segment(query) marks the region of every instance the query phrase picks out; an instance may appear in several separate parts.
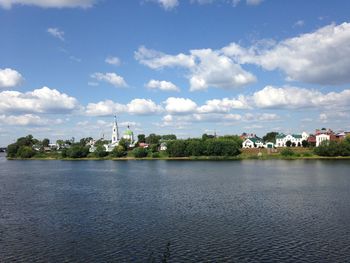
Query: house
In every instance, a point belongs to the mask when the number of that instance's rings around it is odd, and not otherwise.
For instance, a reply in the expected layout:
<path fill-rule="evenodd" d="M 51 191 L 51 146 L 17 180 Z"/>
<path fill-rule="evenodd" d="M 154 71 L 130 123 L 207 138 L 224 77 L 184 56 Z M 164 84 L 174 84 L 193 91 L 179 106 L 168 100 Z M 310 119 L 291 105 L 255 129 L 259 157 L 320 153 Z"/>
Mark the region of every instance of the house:
<path fill-rule="evenodd" d="M 254 138 L 248 138 L 244 140 L 242 144 L 242 148 L 262 148 L 264 147 L 264 143 L 263 142 L 260 138 L 256 137 Z"/>
<path fill-rule="evenodd" d="M 301 133 L 303 134 L 285 134 L 281 133 L 276 136 L 276 147 L 285 147 L 287 146 L 287 142 L 290 141 L 292 147 L 300 147 L 302 146 L 302 142 L 303 140 L 307 140 L 309 136 L 306 132 Z"/>
<path fill-rule="evenodd" d="M 311 146 L 316 146 L 316 136 L 314 135 L 310 135 L 307 140 L 307 141 L 310 147 Z"/>
<path fill-rule="evenodd" d="M 159 150 L 162 151 L 166 151 L 167 150 L 167 146 L 166 142 L 162 142 L 160 145 Z"/>
<path fill-rule="evenodd" d="M 274 148 L 274 146 L 275 146 L 273 142 L 266 142 L 264 146 L 265 148 L 270 149 Z"/>
<path fill-rule="evenodd" d="M 140 144 L 139 142 L 139 147 L 144 148 L 148 148 L 149 146 L 149 144 L 141 142 Z"/>

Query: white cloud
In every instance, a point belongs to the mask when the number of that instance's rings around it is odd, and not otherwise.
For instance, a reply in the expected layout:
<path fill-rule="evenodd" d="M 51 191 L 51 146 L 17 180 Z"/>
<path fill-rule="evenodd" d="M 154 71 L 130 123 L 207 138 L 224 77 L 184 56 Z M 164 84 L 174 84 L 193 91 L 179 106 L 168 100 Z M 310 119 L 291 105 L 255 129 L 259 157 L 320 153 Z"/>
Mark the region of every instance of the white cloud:
<path fill-rule="evenodd" d="M 98 72 L 91 75 L 91 78 L 93 78 L 99 81 L 103 81 L 108 83 L 116 87 L 127 87 L 127 83 L 125 82 L 124 78 L 120 76 L 115 73 L 100 73 Z"/>
<path fill-rule="evenodd" d="M 112 65 L 118 66 L 122 63 L 121 62 L 119 58 L 114 56 L 115 57 L 111 56 L 108 56 L 105 60 L 106 63 Z"/>
<path fill-rule="evenodd" d="M 169 55 L 155 50 L 149 49 L 143 46 L 141 46 L 135 53 L 134 55 L 136 60 L 145 65 L 153 69 L 160 69 L 166 67 L 182 67 L 189 68 L 194 66 L 195 64 L 194 57 L 181 53 L 177 55 Z"/>
<path fill-rule="evenodd" d="M 147 88 L 156 90 L 157 89 L 164 91 L 174 91 L 178 92 L 181 90 L 176 85 L 171 82 L 167 81 L 163 81 L 155 80 L 152 79 L 145 85 Z"/>
<path fill-rule="evenodd" d="M 294 27 L 300 27 L 304 26 L 305 23 L 304 20 L 297 20 L 299 21 L 295 22 Z"/>
<path fill-rule="evenodd" d="M 132 114 L 143 115 L 154 114 L 158 113 L 162 110 L 161 106 L 156 105 L 152 100 L 148 99 L 134 99 L 129 103 L 127 105 L 128 109 L 128 113 Z"/>
<path fill-rule="evenodd" d="M 23 82 L 23 78 L 21 74 L 15 70 L 8 68 L 4 68 L 6 69 L 0 69 L 0 88 L 11 88 L 15 87 L 19 85 Z"/>
<path fill-rule="evenodd" d="M 8 116 L 4 115 L 0 115 L 0 123 L 3 123 L 8 125 L 19 126 L 43 126 L 51 124 L 61 124 L 63 121 L 60 119 L 51 120 L 49 119 L 44 119 L 37 115 L 29 114 L 25 114 L 23 115 L 17 115 L 19 116 L 12 115 Z"/>
<path fill-rule="evenodd" d="M 182 53 L 175 55 L 169 55 L 153 50 L 148 49 L 142 46 L 135 53 L 135 59 L 141 63 L 153 69 L 160 69 L 166 67 L 182 67 L 187 68 L 190 72 L 189 76 L 190 88 L 191 91 L 204 90 L 210 87 L 227 89 L 241 87 L 253 83 L 257 80 L 254 75 L 242 69 L 240 65 L 235 63 L 230 57 L 224 55 L 222 51 L 215 51 L 208 49 L 191 50 L 189 56 Z"/>
<path fill-rule="evenodd" d="M 350 23 L 344 23 L 339 25 L 332 24 L 321 28 L 314 32 L 287 39 L 264 47 L 254 46 L 248 48 L 244 48 L 234 43 L 222 49 L 227 56 L 230 56 L 239 63 L 243 63 L 257 64 L 267 70 L 274 70 L 279 69 L 286 73 L 288 80 L 292 80 L 318 84 L 325 85 L 333 85 L 350 83 L 350 44 Z"/>
<path fill-rule="evenodd" d="M 75 110 L 78 110 L 80 106 L 79 105 L 77 100 L 73 97 L 68 96 L 67 94 L 61 93 L 55 89 L 51 89 L 47 87 L 42 87 L 44 88 L 34 90 L 29 92 L 23 93 L 16 91 L 6 91 L 0 92 L 0 112 L 6 113 L 7 112 L 13 112 L 36 113 L 69 113 Z"/>
<path fill-rule="evenodd" d="M 198 108 L 198 112 L 203 113 L 223 113 L 228 112 L 232 109 L 249 109 L 250 107 L 245 97 L 241 95 L 239 95 L 237 99 L 231 99 L 227 98 L 219 99 L 214 99 L 206 101 L 206 104 L 201 106 Z"/>
<path fill-rule="evenodd" d="M 37 6 L 45 8 L 76 8 L 74 7 L 87 8 L 92 7 L 96 0 L 0 0 L 0 7 L 7 9 L 11 9 L 13 5 L 28 5 Z"/>
<path fill-rule="evenodd" d="M 177 0 L 153 0 L 155 1 L 159 4 L 162 5 L 160 6 L 166 10 L 170 10 L 174 8 L 179 5 L 179 1 Z"/>
<path fill-rule="evenodd" d="M 63 41 L 65 40 L 64 35 L 65 34 L 64 31 L 61 30 L 57 28 L 48 28 L 47 31 L 50 35 L 54 37 L 59 39 L 59 40 Z"/>
<path fill-rule="evenodd" d="M 97 103 L 89 103 L 86 107 L 86 114 L 90 116 L 111 116 L 122 113 L 127 113 L 136 115 L 140 115 L 157 114 L 162 111 L 162 107 L 158 105 L 149 99 L 134 99 L 127 104 L 122 104 L 109 100 L 101 101 Z"/>
<path fill-rule="evenodd" d="M 225 88 L 227 89 L 240 87 L 248 85 L 255 82 L 256 80 L 255 76 L 252 74 L 243 70 L 240 65 L 234 63 L 230 58 L 210 49 L 204 49 L 200 50 L 192 50 L 191 53 L 194 56 L 199 60 L 197 66 L 192 68 L 192 74 L 190 78 L 190 90 L 193 91 L 200 90 L 204 90 L 209 87 L 220 88 Z"/>
<path fill-rule="evenodd" d="M 107 100 L 96 103 L 89 103 L 86 107 L 86 114 L 90 116 L 112 116 L 116 114 L 127 112 L 127 108 L 126 105 L 114 102 L 110 100 Z"/>
<path fill-rule="evenodd" d="M 266 86 L 265 88 L 259 91 L 255 92 L 251 98 L 255 106 L 259 108 L 280 108 L 295 109 L 311 107 L 319 107 L 334 108 L 339 107 L 350 106 L 350 90 L 344 90 L 338 93 L 337 92 L 321 93 L 320 91 L 294 87 L 284 87 L 280 88 L 271 86 Z"/>
<path fill-rule="evenodd" d="M 185 98 L 181 98 L 169 97 L 164 103 L 166 104 L 165 108 L 168 113 L 173 114 L 186 114 L 196 112 L 197 108 L 197 104 L 193 101 L 190 99 Z"/>

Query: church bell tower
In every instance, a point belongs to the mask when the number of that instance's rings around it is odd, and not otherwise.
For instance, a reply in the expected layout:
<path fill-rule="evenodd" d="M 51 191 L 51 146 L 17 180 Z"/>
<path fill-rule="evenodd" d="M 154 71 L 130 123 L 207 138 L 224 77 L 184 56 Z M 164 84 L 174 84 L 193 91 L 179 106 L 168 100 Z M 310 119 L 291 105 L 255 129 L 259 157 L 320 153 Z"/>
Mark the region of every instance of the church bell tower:
<path fill-rule="evenodd" d="M 114 121 L 112 131 L 112 144 L 117 144 L 119 141 L 119 132 L 118 127 L 116 114 L 114 117 Z"/>

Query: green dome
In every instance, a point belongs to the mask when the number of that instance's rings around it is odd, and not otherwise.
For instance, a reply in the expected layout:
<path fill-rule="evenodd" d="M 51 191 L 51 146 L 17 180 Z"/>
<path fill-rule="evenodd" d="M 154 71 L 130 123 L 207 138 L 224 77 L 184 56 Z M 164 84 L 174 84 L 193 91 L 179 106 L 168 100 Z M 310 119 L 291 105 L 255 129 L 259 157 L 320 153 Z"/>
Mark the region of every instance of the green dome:
<path fill-rule="evenodd" d="M 127 129 L 124 133 L 124 135 L 133 135 L 133 132 L 132 131 L 128 129 L 128 131 Z"/>

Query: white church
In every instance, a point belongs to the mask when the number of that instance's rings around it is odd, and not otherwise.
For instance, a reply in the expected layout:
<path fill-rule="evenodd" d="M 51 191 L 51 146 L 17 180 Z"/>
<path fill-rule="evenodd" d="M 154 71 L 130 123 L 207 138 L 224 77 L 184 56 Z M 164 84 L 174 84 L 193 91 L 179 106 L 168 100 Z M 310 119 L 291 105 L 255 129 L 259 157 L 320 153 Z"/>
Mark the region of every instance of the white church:
<path fill-rule="evenodd" d="M 107 152 L 111 152 L 119 143 L 121 138 L 120 138 L 118 125 L 116 116 L 114 116 L 114 120 L 112 130 L 112 134 L 111 139 L 112 139 L 110 144 L 105 144 L 104 146 Z M 130 147 L 134 147 L 135 145 L 134 135 L 132 131 L 131 132 L 129 124 L 127 128 L 124 132 L 122 138 L 128 141 Z"/>

